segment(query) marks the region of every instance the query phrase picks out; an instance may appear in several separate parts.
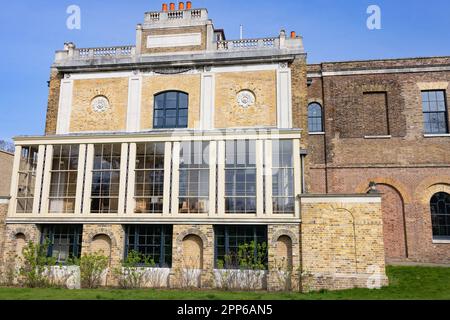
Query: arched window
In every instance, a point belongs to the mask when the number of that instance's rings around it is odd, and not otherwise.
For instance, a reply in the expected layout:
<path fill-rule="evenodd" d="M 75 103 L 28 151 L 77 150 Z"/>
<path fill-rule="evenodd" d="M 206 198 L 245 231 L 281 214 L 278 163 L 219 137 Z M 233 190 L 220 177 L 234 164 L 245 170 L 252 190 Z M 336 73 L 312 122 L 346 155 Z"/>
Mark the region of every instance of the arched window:
<path fill-rule="evenodd" d="M 436 193 L 431 199 L 430 205 L 431 205 L 432 224 L 433 232 L 433 238 L 437 240 L 450 240 L 450 195 L 446 193 L 442 192 L 440 193 Z"/>
<path fill-rule="evenodd" d="M 308 107 L 308 124 L 309 132 L 315 133 L 316 132 L 323 132 L 323 118 L 322 107 L 320 104 L 316 103 L 311 103 Z"/>
<path fill-rule="evenodd" d="M 158 129 L 169 128 L 188 128 L 188 103 L 189 97 L 187 93 L 176 91 L 168 91 L 155 95 L 154 102 L 154 128 Z"/>

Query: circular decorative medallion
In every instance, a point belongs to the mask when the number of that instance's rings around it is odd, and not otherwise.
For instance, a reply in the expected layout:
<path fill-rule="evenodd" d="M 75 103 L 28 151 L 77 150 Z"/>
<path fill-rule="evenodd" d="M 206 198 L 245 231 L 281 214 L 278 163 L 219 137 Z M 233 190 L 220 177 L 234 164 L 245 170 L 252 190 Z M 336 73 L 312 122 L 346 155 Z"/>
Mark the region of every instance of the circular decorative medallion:
<path fill-rule="evenodd" d="M 244 108 L 247 108 L 251 106 L 255 103 L 255 97 L 253 93 L 251 91 L 247 90 L 242 90 L 244 91 L 239 92 L 237 96 L 237 100 L 239 105 Z"/>
<path fill-rule="evenodd" d="M 99 112 L 97 113 L 105 112 L 109 107 L 109 102 L 107 98 L 103 96 L 96 96 L 92 101 L 92 108 L 94 112 Z"/>

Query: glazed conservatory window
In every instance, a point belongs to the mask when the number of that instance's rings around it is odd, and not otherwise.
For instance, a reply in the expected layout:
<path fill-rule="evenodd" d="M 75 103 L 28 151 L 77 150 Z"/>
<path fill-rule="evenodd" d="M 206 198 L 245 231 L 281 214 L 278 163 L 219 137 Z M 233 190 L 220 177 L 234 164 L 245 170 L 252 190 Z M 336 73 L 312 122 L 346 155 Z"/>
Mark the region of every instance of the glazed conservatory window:
<path fill-rule="evenodd" d="M 51 226 L 44 226 L 40 243 L 44 243 L 47 238 L 50 243 L 48 250 L 48 256 L 55 258 L 57 263 L 67 263 L 69 259 L 77 258 L 81 258 L 82 230 L 82 225 L 55 225 Z"/>
<path fill-rule="evenodd" d="M 293 146 L 292 140 L 279 140 L 277 141 L 273 141 L 272 149 L 273 153 L 272 166 L 272 182 L 273 188 L 272 192 L 273 198 L 273 212 L 276 214 L 293 214 L 295 211 L 294 178 Z"/>
<path fill-rule="evenodd" d="M 235 140 L 226 142 L 225 178 L 225 209 L 226 213 L 239 214 L 256 214 L 256 141 L 252 140 Z"/>
<path fill-rule="evenodd" d="M 430 134 L 448 134 L 448 115 L 445 92 L 441 90 L 442 91 L 422 91 L 422 98 L 424 121 L 424 127 L 425 133 Z"/>
<path fill-rule="evenodd" d="M 262 264 L 267 268 L 267 226 L 235 226 L 229 225 L 227 226 L 214 226 L 215 238 L 215 260 L 216 268 L 235 269 L 241 269 L 243 255 L 239 253 L 239 248 L 245 244 L 250 245 L 253 241 L 254 245 L 254 260 L 258 260 L 261 259 Z M 259 247 L 260 254 L 257 252 Z"/>
<path fill-rule="evenodd" d="M 17 204 L 16 212 L 20 213 L 32 213 L 33 209 L 33 205 L 35 190 L 36 172 L 38 157 L 38 146 L 24 146 L 21 151 L 20 160 L 20 164 L 18 176 Z"/>
<path fill-rule="evenodd" d="M 135 185 L 136 213 L 163 213 L 164 182 L 164 163 L 165 143 L 146 143 L 146 144 L 137 144 L 136 166 Z"/>
<path fill-rule="evenodd" d="M 168 91 L 154 96 L 154 128 L 158 129 L 169 128 L 188 128 L 188 110 L 189 98 L 188 94 L 182 92 L 174 91 Z"/>
<path fill-rule="evenodd" d="M 432 219 L 433 237 L 436 240 L 450 240 L 450 195 L 441 191 L 433 196 L 430 203 Z"/>
<path fill-rule="evenodd" d="M 164 225 L 134 225 L 132 226 L 126 226 L 125 256 L 127 256 L 130 251 L 135 251 L 140 253 L 156 266 L 163 268 L 170 268 L 172 264 L 172 226 Z"/>
<path fill-rule="evenodd" d="M 75 209 L 75 205 L 77 182 L 79 147 L 78 145 L 64 145 L 62 146 L 54 146 L 52 163 L 50 192 L 49 199 L 49 209 L 51 213 L 74 213 Z"/>
<path fill-rule="evenodd" d="M 308 124 L 309 132 L 315 133 L 319 132 L 323 132 L 323 114 L 321 105 L 317 103 L 311 103 L 308 107 Z"/>
<path fill-rule="evenodd" d="M 92 184 L 92 192 L 91 213 L 118 213 L 118 208 L 120 173 L 121 145 L 119 144 L 102 144 L 98 145 L 95 145 L 95 151 Z"/>
<path fill-rule="evenodd" d="M 195 141 L 197 142 L 185 142 L 181 143 L 180 156 L 179 179 L 179 213 L 188 214 L 194 214 L 207 213 L 209 209 L 209 177 L 210 173 L 209 168 L 209 142 Z"/>

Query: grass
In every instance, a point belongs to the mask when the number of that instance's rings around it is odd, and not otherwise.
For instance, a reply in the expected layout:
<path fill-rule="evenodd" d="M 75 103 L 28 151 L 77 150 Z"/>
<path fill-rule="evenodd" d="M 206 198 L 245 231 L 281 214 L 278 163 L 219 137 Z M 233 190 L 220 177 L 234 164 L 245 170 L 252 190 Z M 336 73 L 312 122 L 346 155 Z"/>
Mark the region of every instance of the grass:
<path fill-rule="evenodd" d="M 408 267 L 390 266 L 387 270 L 390 281 L 390 286 L 379 290 L 355 289 L 333 292 L 328 291 L 308 294 L 294 293 L 248 292 L 204 291 L 151 290 L 123 290 L 109 289 L 87 290 L 45 289 L 10 288 L 0 288 L 0 300 L 362 300 L 432 300 L 450 300 L 450 268 L 428 267 Z"/>

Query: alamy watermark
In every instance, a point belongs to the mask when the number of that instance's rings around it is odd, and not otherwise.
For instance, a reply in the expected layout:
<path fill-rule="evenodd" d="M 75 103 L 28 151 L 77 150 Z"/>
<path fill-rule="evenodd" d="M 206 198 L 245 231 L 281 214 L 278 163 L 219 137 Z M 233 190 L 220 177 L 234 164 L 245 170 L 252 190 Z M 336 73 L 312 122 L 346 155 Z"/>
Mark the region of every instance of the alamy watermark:
<path fill-rule="evenodd" d="M 367 9 L 367 14 L 369 14 L 369 16 L 367 19 L 367 28 L 370 30 L 379 30 L 382 28 L 381 23 L 381 10 L 380 6 L 376 5 L 370 5 Z"/>
<path fill-rule="evenodd" d="M 80 30 L 81 28 L 81 9 L 79 6 L 75 5 L 71 5 L 67 8 L 66 13 L 69 15 L 66 21 L 66 25 L 69 30 Z"/>

